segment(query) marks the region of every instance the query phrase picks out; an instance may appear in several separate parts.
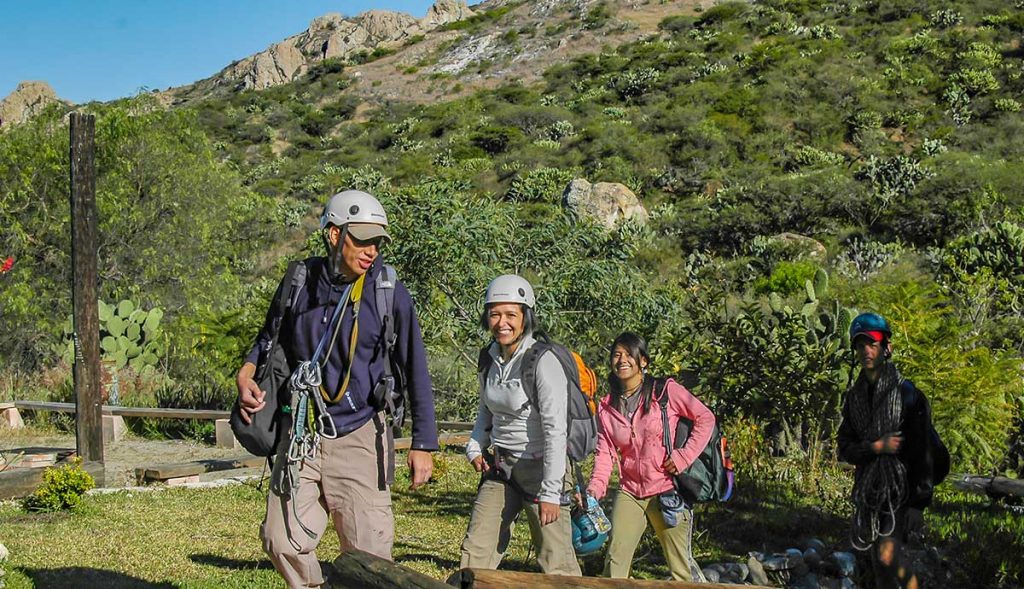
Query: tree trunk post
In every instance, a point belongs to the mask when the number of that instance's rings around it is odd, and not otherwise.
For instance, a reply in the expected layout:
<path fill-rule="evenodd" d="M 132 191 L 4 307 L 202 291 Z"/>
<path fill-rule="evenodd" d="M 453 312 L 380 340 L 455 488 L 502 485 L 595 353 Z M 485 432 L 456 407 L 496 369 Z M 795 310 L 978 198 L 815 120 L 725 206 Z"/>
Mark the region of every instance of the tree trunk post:
<path fill-rule="evenodd" d="M 95 142 L 95 116 L 72 112 L 70 119 L 70 185 L 72 289 L 74 337 L 75 352 L 73 373 L 76 403 L 76 435 L 78 455 L 87 461 L 104 462 L 101 407 L 99 347 L 99 326 L 97 296 L 97 229 L 98 217 L 95 196 L 96 183 L 94 154 Z"/>

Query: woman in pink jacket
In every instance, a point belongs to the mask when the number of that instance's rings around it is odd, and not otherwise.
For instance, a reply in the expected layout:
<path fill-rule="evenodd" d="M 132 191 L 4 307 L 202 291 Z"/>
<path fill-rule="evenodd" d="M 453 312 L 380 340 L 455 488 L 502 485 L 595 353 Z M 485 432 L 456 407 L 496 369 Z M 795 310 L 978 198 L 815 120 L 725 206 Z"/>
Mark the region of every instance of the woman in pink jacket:
<path fill-rule="evenodd" d="M 620 483 L 612 508 L 612 533 L 605 563 L 605 575 L 615 578 L 628 578 L 634 553 L 649 521 L 659 539 L 674 581 L 704 581 L 691 552 L 693 513 L 675 490 L 672 476 L 688 467 L 696 459 L 710 440 L 715 419 L 711 411 L 680 384 L 668 378 L 661 390 L 656 390 L 655 379 L 646 374 L 650 360 L 644 339 L 635 334 L 625 331 L 614 340 L 610 355 L 610 377 L 611 393 L 602 400 L 598 409 L 599 432 L 594 471 L 587 492 L 599 499 L 605 495 L 614 462 L 618 464 Z M 660 407 L 658 402 L 662 395 L 669 395 L 667 408 L 670 430 L 674 432 L 679 418 L 683 417 L 693 422 L 692 432 L 685 445 L 666 456 Z"/>

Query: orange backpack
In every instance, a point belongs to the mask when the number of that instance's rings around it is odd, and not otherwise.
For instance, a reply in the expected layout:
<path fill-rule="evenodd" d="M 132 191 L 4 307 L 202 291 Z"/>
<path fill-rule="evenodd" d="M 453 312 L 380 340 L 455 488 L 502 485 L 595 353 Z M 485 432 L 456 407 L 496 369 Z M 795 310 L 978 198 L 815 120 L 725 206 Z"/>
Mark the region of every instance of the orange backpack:
<path fill-rule="evenodd" d="M 580 386 L 581 390 L 588 399 L 588 404 L 592 414 L 596 415 L 597 409 L 597 402 L 596 398 L 597 386 L 597 379 L 594 371 L 587 366 L 581 356 L 576 351 L 570 351 L 572 356 L 576 363 L 580 381 Z"/>

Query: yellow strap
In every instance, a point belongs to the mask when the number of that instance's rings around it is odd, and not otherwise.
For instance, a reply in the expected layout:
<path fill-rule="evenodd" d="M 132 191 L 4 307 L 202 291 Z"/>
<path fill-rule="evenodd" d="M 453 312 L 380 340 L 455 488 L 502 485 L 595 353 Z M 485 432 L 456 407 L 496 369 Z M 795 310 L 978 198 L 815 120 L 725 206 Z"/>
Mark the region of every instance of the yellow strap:
<path fill-rule="evenodd" d="M 324 400 L 329 403 L 338 403 L 341 399 L 348 388 L 358 337 L 358 317 L 361 299 L 366 273 L 364 273 L 358 278 L 350 292 L 349 302 L 352 302 L 353 308 L 352 314 L 353 318 L 353 327 L 350 340 L 350 346 L 348 358 L 348 364 L 343 381 L 336 395 L 332 397 L 321 383 L 320 390 L 321 394 Z"/>

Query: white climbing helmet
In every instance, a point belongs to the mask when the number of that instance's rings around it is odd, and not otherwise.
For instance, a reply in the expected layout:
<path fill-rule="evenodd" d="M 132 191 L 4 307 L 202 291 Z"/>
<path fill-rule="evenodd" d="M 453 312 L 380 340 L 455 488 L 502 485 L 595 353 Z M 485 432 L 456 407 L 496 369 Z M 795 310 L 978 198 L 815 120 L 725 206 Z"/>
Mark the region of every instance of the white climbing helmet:
<path fill-rule="evenodd" d="M 365 192 L 356 190 L 346 190 L 332 196 L 326 205 L 320 220 L 320 226 L 322 230 L 331 225 L 335 225 L 341 227 L 348 226 L 349 233 L 357 239 L 366 240 L 382 237 L 391 239 L 387 231 L 388 221 L 386 213 L 380 202 L 373 196 Z"/>
<path fill-rule="evenodd" d="M 523 304 L 532 309 L 535 304 L 535 297 L 533 289 L 529 282 L 520 276 L 512 274 L 498 276 L 491 281 L 486 291 L 485 298 L 485 305 L 496 303 L 516 303 Z"/>

